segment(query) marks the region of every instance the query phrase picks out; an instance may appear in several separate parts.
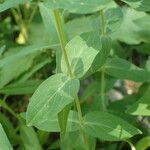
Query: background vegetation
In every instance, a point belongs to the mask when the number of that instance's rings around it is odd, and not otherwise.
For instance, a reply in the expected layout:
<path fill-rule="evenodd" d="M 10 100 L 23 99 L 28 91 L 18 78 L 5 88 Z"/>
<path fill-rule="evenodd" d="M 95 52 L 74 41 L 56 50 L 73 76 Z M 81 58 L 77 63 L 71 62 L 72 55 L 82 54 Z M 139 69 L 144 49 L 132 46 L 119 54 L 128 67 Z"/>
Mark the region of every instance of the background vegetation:
<path fill-rule="evenodd" d="M 31 0 L 0 0 L 0 111 L 0 150 L 14 149 L 37 150 L 41 149 L 48 150 L 56 149 L 69 150 L 95 149 L 110 150 L 136 149 L 141 150 L 147 149 L 150 145 L 150 128 L 149 124 L 150 108 L 150 87 L 149 83 L 150 79 L 150 18 L 149 14 L 150 10 L 150 1 L 146 0 L 79 0 L 78 1 L 72 0 Z M 46 111 L 36 118 L 33 119 L 43 105 L 37 106 L 50 93 L 45 93 L 48 88 L 52 92 L 51 87 L 60 85 L 68 79 L 65 78 L 60 83 L 57 79 L 61 77 L 60 72 L 68 73 L 65 62 L 64 55 L 61 50 L 65 47 L 71 65 L 73 74 L 76 78 L 66 84 L 66 90 L 70 92 L 68 96 L 63 93 L 57 97 L 56 109 L 60 112 L 63 108 L 66 112 L 63 119 L 60 113 L 58 119 L 49 117 L 49 121 L 42 124 L 40 118 L 46 115 Z M 66 123 L 68 115 L 67 107 L 73 113 L 77 112 L 72 103 L 64 102 L 68 97 L 69 101 L 71 96 L 75 99 L 77 92 L 79 97 L 82 114 L 85 121 L 82 125 L 86 128 L 85 134 L 88 142 L 84 143 L 82 130 L 77 130 L 79 125 L 73 124 L 73 129 L 68 127 L 71 123 L 66 127 Z M 37 88 L 40 92 L 35 93 L 35 97 L 30 98 Z M 73 118 L 75 122 L 79 122 L 76 113 Z M 78 82 L 80 78 L 80 89 L 78 92 Z M 38 88 L 44 81 L 43 87 Z M 29 119 L 33 126 L 29 126 Z M 26 110 L 27 112 L 27 125 L 26 122 Z M 33 103 L 28 105 L 31 99 Z M 61 110 L 58 106 L 61 102 L 61 106 Z M 88 121 L 93 122 L 88 125 Z M 120 131 L 120 125 L 123 133 Z M 91 114 L 86 116 L 89 112 Z M 55 113 L 56 110 L 51 112 Z"/>

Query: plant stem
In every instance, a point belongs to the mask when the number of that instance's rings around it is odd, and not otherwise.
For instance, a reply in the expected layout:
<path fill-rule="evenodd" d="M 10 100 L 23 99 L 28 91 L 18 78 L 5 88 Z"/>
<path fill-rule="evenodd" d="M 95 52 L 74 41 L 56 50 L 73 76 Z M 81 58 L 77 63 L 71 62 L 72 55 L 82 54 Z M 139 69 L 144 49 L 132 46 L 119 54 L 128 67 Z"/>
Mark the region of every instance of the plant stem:
<path fill-rule="evenodd" d="M 81 130 L 82 134 L 83 140 L 85 144 L 85 146 L 84 144 L 85 150 L 89 150 L 88 138 L 83 126 L 83 120 L 81 108 L 80 103 L 78 96 L 77 96 L 75 100 L 76 105 L 78 113 L 78 117 L 79 117 L 80 124 L 82 131 Z"/>
<path fill-rule="evenodd" d="M 18 115 L 8 106 L 6 102 L 1 100 L 0 103 L 1 106 L 5 109 L 16 118 L 18 119 Z"/>
<path fill-rule="evenodd" d="M 56 22 L 57 30 L 61 46 L 62 52 L 64 56 L 65 61 L 68 71 L 70 78 L 73 78 L 73 75 L 70 64 L 69 63 L 68 57 L 65 49 L 66 41 L 65 36 L 63 31 L 62 22 L 59 12 L 59 10 L 54 10 L 54 14 Z"/>
<path fill-rule="evenodd" d="M 105 74 L 103 70 L 101 73 L 101 92 L 100 90 L 101 98 L 102 110 L 105 111 L 106 110 L 105 101 Z"/>
<path fill-rule="evenodd" d="M 105 32 L 105 19 L 103 10 L 101 10 L 100 13 L 101 25 L 101 34 L 103 35 L 107 34 Z"/>
<path fill-rule="evenodd" d="M 105 111 L 106 110 L 105 101 L 105 75 L 104 70 L 102 70 L 101 75 L 101 92 L 100 90 L 101 98 L 102 110 Z M 101 34 L 103 37 L 106 33 L 105 32 L 105 19 L 103 10 L 100 11 L 101 26 Z"/>
<path fill-rule="evenodd" d="M 71 67 L 69 61 L 65 48 L 66 42 L 65 33 L 64 35 L 62 21 L 60 15 L 59 10 L 54 10 L 54 15 L 55 17 L 57 30 L 59 38 L 62 51 L 62 52 L 64 56 L 65 62 L 67 67 L 68 73 L 71 79 L 72 77 L 73 79 L 73 75 Z M 80 123 L 80 125 L 82 130 L 82 134 L 85 145 L 85 149 L 88 150 L 89 150 L 88 141 L 87 135 L 86 134 L 84 130 L 83 124 L 83 120 L 81 108 L 80 103 L 78 96 L 77 96 L 75 100 L 77 110 Z"/>
<path fill-rule="evenodd" d="M 38 8 L 38 5 L 35 5 L 28 20 L 28 22 L 27 27 L 28 25 L 28 28 L 31 23 L 34 17 L 34 15 L 35 15 Z"/>

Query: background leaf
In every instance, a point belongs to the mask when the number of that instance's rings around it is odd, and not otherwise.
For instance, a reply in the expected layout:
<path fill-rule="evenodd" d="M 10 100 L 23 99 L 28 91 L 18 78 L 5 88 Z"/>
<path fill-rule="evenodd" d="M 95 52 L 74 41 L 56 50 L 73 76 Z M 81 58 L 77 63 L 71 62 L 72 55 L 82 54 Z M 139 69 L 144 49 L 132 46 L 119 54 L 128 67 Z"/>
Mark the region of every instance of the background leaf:
<path fill-rule="evenodd" d="M 126 112 L 133 115 L 148 116 L 150 116 L 150 87 L 148 87 L 148 88 L 143 96 L 135 103 L 130 106 L 129 107 Z"/>
<path fill-rule="evenodd" d="M 4 2 L 1 2 L 0 5 L 0 12 L 5 11 L 7 9 L 17 6 L 18 4 L 22 4 L 26 2 L 30 2 L 32 0 L 12 0 L 14 1 L 10 0 L 4 0 Z"/>
<path fill-rule="evenodd" d="M 45 26 L 45 28 L 49 36 L 49 43 L 51 44 L 55 44 L 59 43 L 58 37 L 57 36 L 57 32 L 55 28 L 55 22 L 53 14 L 53 11 L 47 6 L 50 6 L 45 4 L 45 3 L 40 3 L 39 5 L 40 11 L 43 21 L 43 22 Z"/>
<path fill-rule="evenodd" d="M 37 45 L 39 44 L 35 45 L 24 47 L 19 51 L 10 55 L 6 56 L 2 59 L 0 61 L 0 88 L 7 84 L 11 81 L 15 79 L 20 75 L 29 69 L 32 65 L 35 58 L 43 52 L 43 51 L 41 50 L 52 47 L 49 45 L 41 44 Z"/>
<path fill-rule="evenodd" d="M 122 79 L 126 79 L 138 82 L 141 82 L 150 81 L 150 72 L 141 68 L 140 68 L 129 62 L 123 59 L 116 57 L 112 58 L 110 58 L 103 67 L 103 69 L 105 72 L 106 73 L 117 78 Z"/>
<path fill-rule="evenodd" d="M 103 140 L 114 141 L 116 141 L 126 139 L 131 137 L 137 134 L 140 134 L 141 132 L 141 131 L 129 124 L 120 118 L 112 115 L 108 113 L 104 112 L 92 112 L 85 115 L 84 120 L 84 125 L 88 134 L 92 136 L 97 137 Z"/>
<path fill-rule="evenodd" d="M 2 125 L 0 123 L 0 140 L 1 138 L 0 143 L 0 148 L 4 150 L 13 150 L 13 149 L 6 135 L 4 130 L 3 129 Z"/>
<path fill-rule="evenodd" d="M 92 13 L 108 7 L 112 7 L 116 5 L 115 4 L 112 0 L 92 0 L 94 1 L 88 0 L 79 0 L 75 1 L 69 0 L 56 0 L 58 1 L 53 0 L 52 1 L 48 1 L 47 5 L 51 5 L 49 6 L 54 9 L 58 8 L 62 8 L 68 10 L 69 12 L 83 14 Z"/>
<path fill-rule="evenodd" d="M 126 3 L 131 7 L 139 11 L 150 11 L 150 1 L 146 0 L 121 0 Z"/>
<path fill-rule="evenodd" d="M 36 133 L 32 127 L 28 127 L 25 125 L 25 121 L 23 119 L 21 120 L 20 121 L 20 127 L 19 125 L 20 129 L 20 135 L 22 140 L 23 146 L 26 150 L 32 149 L 41 150 L 43 149 L 41 147 Z"/>
<path fill-rule="evenodd" d="M 0 89 L 0 93 L 10 95 L 17 95 L 30 94 L 34 93 L 34 92 L 38 86 L 42 83 L 42 80 L 29 80 L 29 81 L 18 83 L 11 84 L 7 86 L 3 87 L 5 88 Z"/>

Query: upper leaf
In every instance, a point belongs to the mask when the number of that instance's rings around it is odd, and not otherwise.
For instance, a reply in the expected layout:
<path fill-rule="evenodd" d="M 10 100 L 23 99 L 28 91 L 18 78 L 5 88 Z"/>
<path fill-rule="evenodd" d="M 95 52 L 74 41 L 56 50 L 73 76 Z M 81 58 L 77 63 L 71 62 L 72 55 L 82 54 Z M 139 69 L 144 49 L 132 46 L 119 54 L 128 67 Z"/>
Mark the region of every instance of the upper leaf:
<path fill-rule="evenodd" d="M 134 104 L 129 107 L 126 112 L 133 115 L 137 115 L 150 116 L 150 87 L 149 87 L 143 96 Z"/>
<path fill-rule="evenodd" d="M 80 78 L 87 72 L 93 62 L 96 55 L 97 55 L 98 51 L 93 48 L 94 47 L 89 47 L 88 42 L 84 41 L 80 36 L 76 36 L 67 44 L 65 48 L 67 52 L 68 58 L 71 65 L 72 71 L 75 77 Z M 63 72 L 67 73 L 67 69 L 65 63 L 64 56 L 62 59 L 61 67 Z"/>
<path fill-rule="evenodd" d="M 142 11 L 150 11 L 150 1 L 148 0 L 121 0 L 126 3 L 131 7 L 137 10 Z"/>
<path fill-rule="evenodd" d="M 99 50 L 97 55 L 94 60 L 91 66 L 86 75 L 89 75 L 96 72 L 97 71 L 103 66 L 107 59 L 110 53 L 111 47 L 112 42 L 110 37 L 108 36 L 99 36 L 95 34 L 95 36 L 91 37 L 91 39 L 89 37 L 89 41 L 92 40 L 93 37 L 94 40 L 92 41 L 94 41 L 91 46 L 95 45 L 93 46 L 95 47 Z M 83 34 L 85 35 L 88 33 Z"/>
<path fill-rule="evenodd" d="M 100 10 L 106 8 L 115 6 L 115 3 L 111 0 L 85 0 L 87 1 L 83 0 L 74 0 L 76 1 L 70 0 L 50 0 L 52 1 L 48 1 L 48 5 L 52 8 L 54 9 L 58 8 L 62 8 L 67 10 L 73 13 L 77 13 L 82 14 L 92 13 Z"/>
<path fill-rule="evenodd" d="M 0 140 L 1 138 L 0 143 L 0 149 L 5 150 L 13 150 L 13 149 L 6 135 L 4 130 L 3 129 L 2 125 L 0 123 Z"/>
<path fill-rule="evenodd" d="M 123 13 L 121 9 L 122 8 L 116 7 L 118 8 L 111 8 L 107 10 L 106 9 L 105 16 L 105 21 L 106 27 L 108 31 L 108 33 L 115 32 L 120 26 L 123 20 Z"/>
<path fill-rule="evenodd" d="M 84 125 L 88 134 L 92 136 L 97 137 L 103 140 L 114 141 L 116 141 L 129 138 L 137 134 L 140 134 L 141 132 L 141 131 L 129 124 L 120 118 L 112 115 L 108 113 L 104 112 L 90 112 L 92 113 L 88 113 L 84 118 Z"/>
<path fill-rule="evenodd" d="M 140 68 L 129 62 L 123 59 L 116 57 L 112 58 L 110 58 L 103 67 L 104 71 L 108 74 L 112 76 L 116 77 L 120 79 L 126 79 L 138 82 L 141 82 L 150 81 L 150 72 L 141 68 Z"/>
<path fill-rule="evenodd" d="M 50 6 L 45 4 L 45 3 L 40 3 L 39 5 L 40 11 L 43 21 L 43 22 L 45 26 L 45 28 L 49 36 L 49 40 L 50 44 L 55 44 L 59 43 L 58 40 L 59 42 L 58 38 L 57 33 L 55 26 L 55 22 L 52 10 L 51 11 L 49 7 L 47 6 Z"/>
<path fill-rule="evenodd" d="M 139 12 L 133 9 L 129 8 L 124 8 L 122 9 L 124 16 L 124 17 L 120 27 L 111 35 L 112 39 L 116 39 L 126 43 L 129 44 L 140 44 L 142 42 L 147 42 L 147 44 L 150 40 L 150 32 L 149 23 L 148 25 L 143 27 L 139 26 L 139 24 L 147 24 L 147 23 L 149 19 L 149 15 L 147 13 L 143 12 Z M 137 23 L 136 20 L 139 20 L 140 23 Z"/>
<path fill-rule="evenodd" d="M 48 119 L 49 119 L 50 116 L 55 116 L 67 105 L 72 102 L 77 95 L 77 93 L 79 89 L 79 80 L 75 79 L 71 79 L 66 76 L 63 74 L 57 74 L 50 77 L 41 84 L 35 92 L 31 98 L 30 102 L 27 109 L 27 115 L 26 117 L 28 126 L 29 125 L 35 125 L 40 122 L 42 122 Z"/>
<path fill-rule="evenodd" d="M 0 2 L 0 12 L 5 11 L 7 9 L 14 7 L 19 4 L 20 4 L 31 1 L 32 0 L 4 0 L 4 2 Z"/>

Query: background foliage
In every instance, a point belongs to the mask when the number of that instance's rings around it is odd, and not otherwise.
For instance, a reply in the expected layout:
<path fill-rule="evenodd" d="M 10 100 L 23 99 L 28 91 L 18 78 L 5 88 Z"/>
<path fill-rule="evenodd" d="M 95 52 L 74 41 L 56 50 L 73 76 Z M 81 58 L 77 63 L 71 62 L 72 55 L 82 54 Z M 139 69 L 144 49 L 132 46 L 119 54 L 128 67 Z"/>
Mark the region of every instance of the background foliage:
<path fill-rule="evenodd" d="M 71 150 L 93 150 L 97 149 L 112 150 L 132 149 L 145 150 L 150 146 L 150 128 L 149 124 L 150 108 L 150 37 L 150 1 L 146 0 L 60 0 L 0 0 L 0 111 L 0 150 L 22 149 L 29 150 L 39 150 L 43 149 L 50 150 L 54 149 Z"/>

